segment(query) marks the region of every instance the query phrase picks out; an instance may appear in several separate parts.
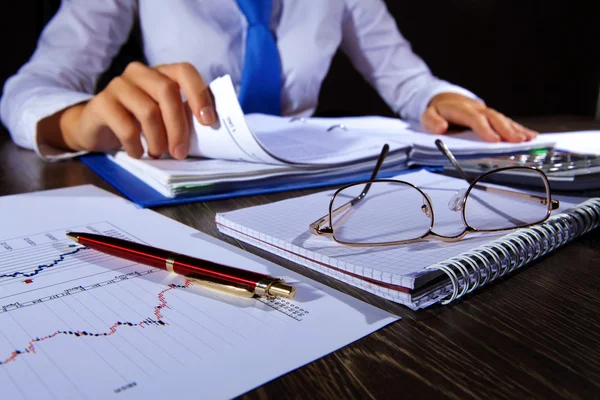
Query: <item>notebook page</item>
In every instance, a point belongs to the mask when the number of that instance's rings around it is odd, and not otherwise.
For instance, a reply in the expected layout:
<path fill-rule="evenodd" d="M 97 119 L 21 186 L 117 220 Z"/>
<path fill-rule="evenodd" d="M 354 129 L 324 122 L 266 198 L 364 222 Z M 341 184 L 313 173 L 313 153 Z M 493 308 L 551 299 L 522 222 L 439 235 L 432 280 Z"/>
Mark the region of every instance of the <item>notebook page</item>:
<path fill-rule="evenodd" d="M 309 224 L 327 213 L 332 190 L 307 196 L 221 214 L 217 217 L 227 226 L 235 225 L 253 232 L 263 241 L 277 244 L 281 247 L 303 256 L 331 266 L 338 270 L 410 289 L 414 289 L 442 273 L 425 270 L 426 267 L 468 251 L 505 235 L 507 233 L 479 234 L 469 235 L 460 241 L 451 243 L 434 240 L 399 246 L 375 247 L 350 247 L 338 244 L 328 237 L 318 237 L 310 233 L 308 229 Z M 457 190 L 468 187 L 467 183 L 462 180 L 422 171 L 400 175 L 396 178 L 415 184 L 431 197 L 435 214 L 435 231 L 441 234 L 450 235 L 460 232 L 463 227 L 460 213 L 450 211 L 447 204 Z M 560 206 L 564 209 L 579 202 L 574 202 L 562 201 Z M 364 229 L 383 229 L 371 226 Z"/>
<path fill-rule="evenodd" d="M 285 243 L 276 240 L 272 241 L 267 237 L 256 232 L 224 220 L 219 215 L 217 218 L 217 225 L 220 232 L 291 261 L 342 281 L 383 298 L 399 303 L 403 304 L 415 310 L 427 306 L 436 302 L 438 297 L 449 293 L 449 288 L 443 287 L 438 290 L 431 291 L 415 296 L 407 291 L 398 290 L 397 288 L 386 287 L 379 284 L 369 282 L 360 276 L 343 273 L 332 267 L 324 264 L 317 260 L 311 260 L 303 254 L 298 253 L 294 253 L 284 247 Z"/>

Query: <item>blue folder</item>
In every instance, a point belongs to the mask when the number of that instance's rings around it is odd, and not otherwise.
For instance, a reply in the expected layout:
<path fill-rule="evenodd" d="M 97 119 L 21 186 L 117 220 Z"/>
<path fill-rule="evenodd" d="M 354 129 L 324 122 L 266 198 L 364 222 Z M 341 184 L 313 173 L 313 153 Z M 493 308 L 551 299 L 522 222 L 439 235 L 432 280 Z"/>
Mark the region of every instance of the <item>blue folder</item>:
<path fill-rule="evenodd" d="M 210 185 L 196 192 L 175 197 L 168 197 L 158 192 L 141 180 L 102 154 L 89 154 L 81 157 L 82 162 L 113 186 L 129 199 L 138 205 L 145 208 L 230 198 L 295 190 L 331 186 L 336 186 L 369 179 L 370 173 L 320 178 L 316 177 L 294 178 L 293 182 L 283 177 L 255 181 L 251 180 L 244 183 L 235 183 L 225 191 L 221 186 L 215 192 Z M 378 176 L 380 178 L 393 176 L 409 170 L 395 170 L 381 171 Z M 410 168 L 410 172 L 416 169 Z"/>

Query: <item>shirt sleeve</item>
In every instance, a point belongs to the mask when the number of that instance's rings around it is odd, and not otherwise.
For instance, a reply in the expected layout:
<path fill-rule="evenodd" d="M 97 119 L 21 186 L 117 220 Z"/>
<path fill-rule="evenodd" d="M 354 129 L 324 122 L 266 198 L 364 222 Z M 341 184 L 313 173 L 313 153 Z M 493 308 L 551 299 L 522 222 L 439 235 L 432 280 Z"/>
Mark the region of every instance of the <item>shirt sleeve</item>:
<path fill-rule="evenodd" d="M 382 0 L 346 0 L 346 11 L 343 22 L 342 50 L 348 55 L 355 67 L 378 92 L 390 107 L 404 119 L 419 120 L 431 99 L 436 95 L 443 92 L 458 93 L 479 100 L 476 95 L 465 89 L 435 77 L 421 58 L 413 52 L 410 43 L 401 35 L 395 21 Z"/>
<path fill-rule="evenodd" d="M 18 145 L 33 150 L 42 157 L 49 160 L 73 156 L 81 153 L 66 153 L 37 142 L 37 126 L 39 121 L 70 106 L 90 99 L 93 95 L 98 80 L 102 73 L 108 69 L 112 59 L 129 36 L 136 13 L 136 0 L 104 0 L 100 1 L 80 0 L 63 0 L 59 9 L 43 31 L 31 59 L 13 76 L 7 80 L 0 103 L 0 116 L 8 129 L 14 142 Z"/>

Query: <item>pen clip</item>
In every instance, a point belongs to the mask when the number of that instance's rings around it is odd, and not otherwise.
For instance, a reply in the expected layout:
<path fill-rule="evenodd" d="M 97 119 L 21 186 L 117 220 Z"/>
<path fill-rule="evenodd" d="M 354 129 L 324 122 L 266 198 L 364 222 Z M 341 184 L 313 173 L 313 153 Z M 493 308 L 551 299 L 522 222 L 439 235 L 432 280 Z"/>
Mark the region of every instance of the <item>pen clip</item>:
<path fill-rule="evenodd" d="M 221 283 L 213 281 L 209 281 L 204 279 L 198 275 L 193 274 L 189 275 L 185 275 L 186 278 L 203 287 L 225 293 L 242 297 L 250 298 L 255 296 L 254 290 L 251 289 L 245 286 L 237 286 L 227 283 Z"/>

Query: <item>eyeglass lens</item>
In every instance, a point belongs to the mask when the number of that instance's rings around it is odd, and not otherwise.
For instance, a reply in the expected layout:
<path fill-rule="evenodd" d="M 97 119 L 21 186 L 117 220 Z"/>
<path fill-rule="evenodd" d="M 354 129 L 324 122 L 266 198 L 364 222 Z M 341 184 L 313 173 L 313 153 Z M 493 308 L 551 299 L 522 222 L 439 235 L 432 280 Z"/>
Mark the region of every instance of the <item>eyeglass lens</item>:
<path fill-rule="evenodd" d="M 345 205 L 345 210 L 333 217 L 332 225 L 335 239 L 340 242 L 351 244 L 379 244 L 404 241 L 421 238 L 429 232 L 433 222 L 433 213 L 432 206 L 422 192 L 409 184 L 397 181 L 374 181 L 365 197 L 359 197 L 365 188 L 365 183 L 350 186 L 337 193 L 332 203 L 332 211 Z M 480 231 L 494 231 L 521 227 L 541 222 L 548 217 L 550 208 L 549 204 L 550 192 L 543 175 L 540 171 L 527 168 L 515 168 L 513 173 L 528 174 L 530 179 L 539 179 L 541 183 L 537 187 L 546 187 L 546 192 L 531 196 L 502 185 L 503 174 L 493 172 L 478 179 L 468 193 L 461 191 L 457 198 L 453 198 L 451 210 L 460 212 L 464 209 L 465 222 L 470 227 Z M 354 200 L 354 204 L 348 207 L 349 203 Z"/>
<path fill-rule="evenodd" d="M 333 228 L 335 239 L 344 243 L 369 244 L 383 243 L 415 239 L 428 233 L 432 220 L 432 210 L 427 198 L 418 190 L 407 184 L 400 182 L 377 181 L 372 184 L 366 196 L 333 219 Z M 357 184 L 344 189 L 335 196 L 332 206 L 333 210 L 358 197 L 364 189 L 365 184 Z"/>
<path fill-rule="evenodd" d="M 548 201 L 550 197 L 549 189 L 541 171 L 523 168 L 516 168 L 510 172 L 526 175 L 530 183 L 534 180 L 540 180 L 539 184 L 534 187 L 545 187 L 546 191 L 534 197 L 524 196 L 515 196 L 517 191 L 497 184 L 506 178 L 502 173 L 493 172 L 484 176 L 475 183 L 474 187 L 467 196 L 465 203 L 465 220 L 468 225 L 478 230 L 487 231 L 516 228 L 541 222 L 547 218 L 549 211 Z M 502 190 L 495 191 L 494 187 Z"/>

